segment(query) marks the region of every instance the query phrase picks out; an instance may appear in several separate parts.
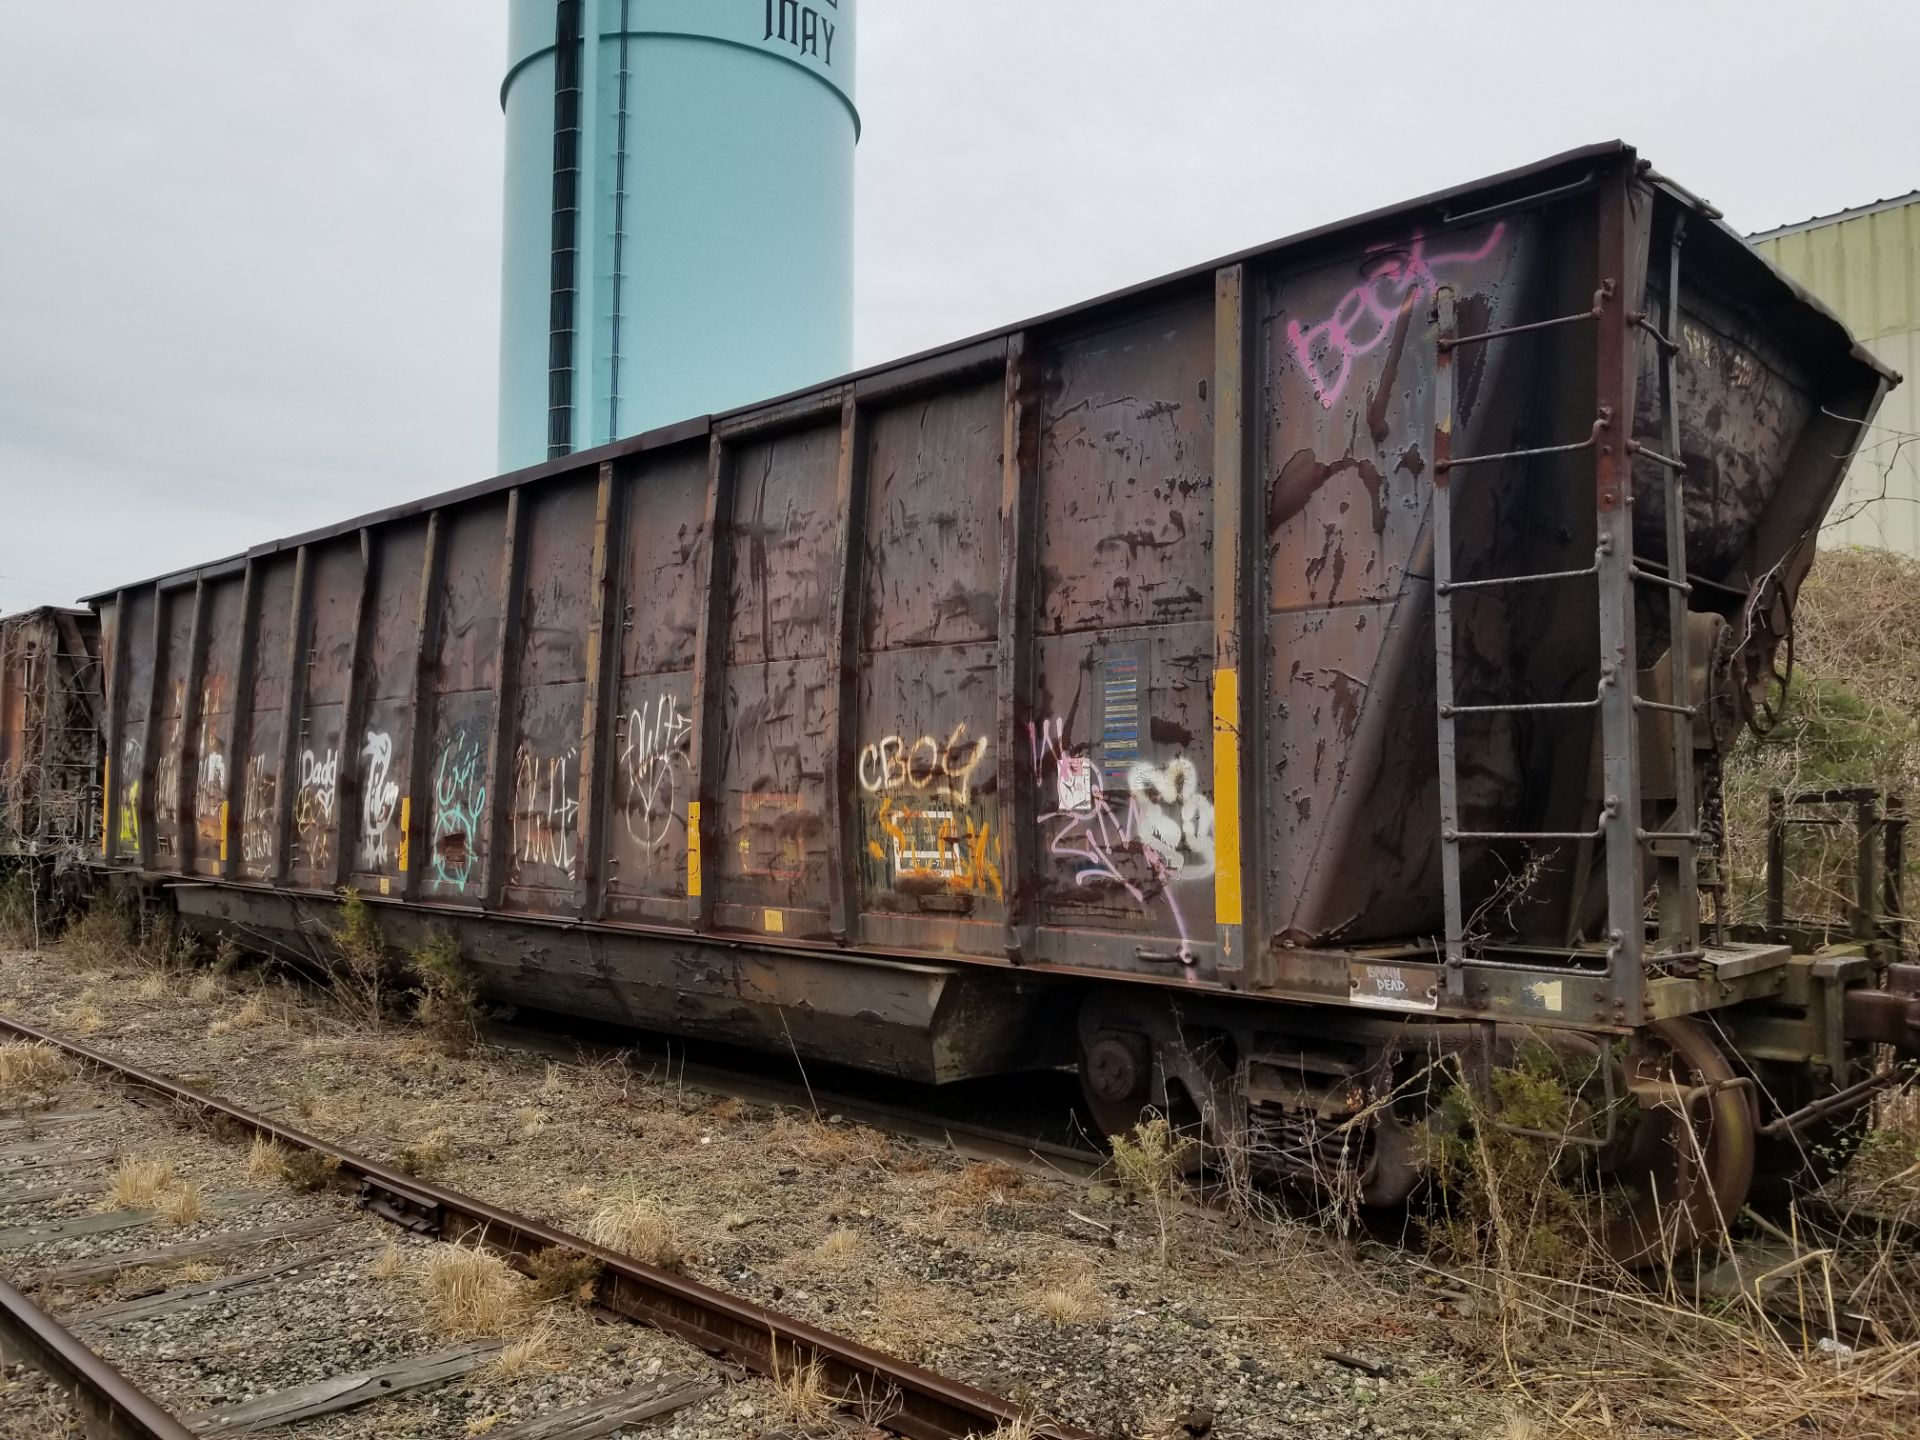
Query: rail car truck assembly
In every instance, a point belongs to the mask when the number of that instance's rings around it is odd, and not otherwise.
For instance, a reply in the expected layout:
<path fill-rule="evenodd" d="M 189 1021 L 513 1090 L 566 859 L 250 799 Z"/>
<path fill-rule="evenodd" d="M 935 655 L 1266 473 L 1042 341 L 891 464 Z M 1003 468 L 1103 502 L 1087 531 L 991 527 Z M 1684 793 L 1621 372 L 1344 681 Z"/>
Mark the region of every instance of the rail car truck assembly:
<path fill-rule="evenodd" d="M 1920 1050 L 1920 971 L 1886 946 L 1794 947 L 1729 924 L 1717 877 L 1719 762 L 1744 724 L 1762 724 L 1819 521 L 1893 375 L 1689 194 L 1616 142 L 1575 151 L 772 402 L 678 425 L 96 597 L 109 674 L 102 863 L 165 889 L 190 923 L 263 937 L 314 928 L 351 887 L 397 942 L 445 926 L 496 997 L 539 1007 L 792 1049 L 930 1081 L 1076 1062 L 1096 1116 L 1118 1128 L 1159 1104 L 1284 1173 L 1341 1167 L 1365 1203 L 1393 1204 L 1414 1189 L 1441 1071 L 1469 1083 L 1535 1040 L 1594 1089 L 1589 1166 L 1673 1207 L 1682 1243 L 1902 1072 L 1888 1056 Z M 1619 1210 L 1618 1252 L 1644 1254 L 1656 1217 L 1640 1202 Z"/>

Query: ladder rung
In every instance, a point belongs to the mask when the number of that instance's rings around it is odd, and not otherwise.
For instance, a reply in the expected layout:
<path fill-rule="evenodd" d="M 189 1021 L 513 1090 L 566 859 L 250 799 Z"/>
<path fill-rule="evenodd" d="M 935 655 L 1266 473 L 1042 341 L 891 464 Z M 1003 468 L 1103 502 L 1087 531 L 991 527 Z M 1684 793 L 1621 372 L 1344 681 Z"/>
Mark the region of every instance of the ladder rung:
<path fill-rule="evenodd" d="M 1697 714 L 1696 707 L 1684 706 L 1650 700 L 1635 695 L 1634 704 L 1637 709 L 1657 711 L 1685 716 L 1691 718 Z"/>
<path fill-rule="evenodd" d="M 1450 830 L 1443 831 L 1443 839 L 1449 843 L 1473 841 L 1534 840 L 1576 841 L 1599 839 L 1604 835 L 1604 826 L 1589 831 L 1569 832 L 1493 832 Z"/>
<path fill-rule="evenodd" d="M 1701 838 L 1698 831 L 1679 832 L 1639 830 L 1636 833 L 1639 840 L 1644 843 L 1652 843 L 1664 840 L 1683 842 L 1689 845 L 1698 844 Z"/>
<path fill-rule="evenodd" d="M 1459 336 L 1441 338 L 1438 343 L 1440 349 L 1449 350 L 1517 335 L 1597 319 L 1603 311 L 1597 296 L 1596 304 L 1588 311 L 1569 314 L 1544 320 Z"/>
<path fill-rule="evenodd" d="M 1600 432 L 1610 427 L 1611 413 L 1603 410 L 1593 423 L 1589 436 L 1581 441 L 1558 445 L 1491 453 L 1477 456 L 1454 457 L 1444 461 L 1436 461 L 1435 468 L 1437 472 L 1446 472 L 1463 466 L 1490 463 L 1514 459 L 1582 451 L 1595 448 Z"/>
<path fill-rule="evenodd" d="M 1552 572 L 1543 572 L 1460 582 L 1447 582 L 1436 586 L 1437 593 L 1448 594 L 1463 590 L 1487 589 L 1590 576 L 1598 574 L 1598 562 L 1585 568 Z"/>
<path fill-rule="evenodd" d="M 1653 337 L 1661 349 L 1669 354 L 1677 354 L 1680 347 L 1676 342 L 1666 335 L 1652 323 L 1644 312 L 1634 312 L 1629 316 L 1632 323 Z"/>
<path fill-rule="evenodd" d="M 1644 456 L 1679 473 L 1684 473 L 1688 466 L 1682 461 L 1668 456 L 1630 438 L 1626 445 L 1629 453 Z"/>
<path fill-rule="evenodd" d="M 1462 715 L 1520 713 L 1543 711 L 1567 711 L 1593 709 L 1601 705 L 1601 700 L 1597 697 L 1591 701 L 1543 702 L 1519 704 L 1501 704 L 1462 706 L 1452 705 L 1440 707 L 1442 715 L 1449 718 Z"/>
<path fill-rule="evenodd" d="M 1692 587 L 1688 582 L 1657 574 L 1641 569 L 1636 565 L 1630 571 L 1632 578 L 1646 583 L 1671 589 L 1681 594 L 1690 596 Z"/>

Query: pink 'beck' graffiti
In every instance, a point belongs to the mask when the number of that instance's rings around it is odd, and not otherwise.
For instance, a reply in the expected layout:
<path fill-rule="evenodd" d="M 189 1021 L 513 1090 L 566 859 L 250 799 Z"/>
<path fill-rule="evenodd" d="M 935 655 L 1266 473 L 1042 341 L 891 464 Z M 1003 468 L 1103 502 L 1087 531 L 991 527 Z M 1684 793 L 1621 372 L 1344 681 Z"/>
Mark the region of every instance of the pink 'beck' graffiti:
<path fill-rule="evenodd" d="M 1344 392 L 1357 358 L 1371 352 L 1387 337 L 1402 312 L 1417 303 L 1437 297 L 1439 269 L 1477 262 L 1490 255 L 1503 237 L 1506 225 L 1501 221 L 1477 250 L 1427 255 L 1424 236 L 1417 231 L 1407 246 L 1373 246 L 1363 269 L 1364 279 L 1343 297 L 1328 319 L 1305 329 L 1291 319 L 1286 327 L 1291 344 L 1324 410 L 1331 409 Z"/>

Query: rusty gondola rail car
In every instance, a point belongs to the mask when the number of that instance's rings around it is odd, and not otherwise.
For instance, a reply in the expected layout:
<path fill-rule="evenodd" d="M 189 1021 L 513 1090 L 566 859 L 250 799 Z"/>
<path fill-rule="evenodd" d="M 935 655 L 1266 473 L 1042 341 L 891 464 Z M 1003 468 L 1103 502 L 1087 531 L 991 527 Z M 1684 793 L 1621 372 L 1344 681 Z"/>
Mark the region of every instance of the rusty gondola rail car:
<path fill-rule="evenodd" d="M 44 861 L 48 866 L 90 860 L 98 850 L 100 745 L 103 684 L 97 616 L 90 610 L 44 607 L 0 617 L 0 865 Z"/>
<path fill-rule="evenodd" d="M 1718 756 L 1754 715 L 1820 520 L 1893 375 L 1690 195 L 1611 142 L 1356 219 L 790 397 L 662 430 L 96 597 L 110 670 L 103 862 L 165 884 L 190 922 L 262 933 L 297 929 L 350 886 L 398 942 L 449 927 L 494 995 L 516 1003 L 746 1041 L 931 1081 L 1077 1061 L 1102 1124 L 1166 1104 L 1308 1172 L 1355 1148 L 1347 1122 L 1366 1113 L 1363 1198 L 1389 1204 L 1413 1186 L 1417 1100 L 1370 1106 L 1434 1057 L 1504 1049 L 1524 1025 L 1573 1055 L 1631 1036 L 1607 1088 L 1657 1120 L 1597 1153 L 1641 1181 L 1688 1162 L 1645 1153 L 1677 1125 L 1709 1143 L 1723 1201 L 1750 1183 L 1758 1130 L 1864 1078 L 1842 992 L 1920 989 L 1871 956 L 1815 956 L 1705 920 Z"/>

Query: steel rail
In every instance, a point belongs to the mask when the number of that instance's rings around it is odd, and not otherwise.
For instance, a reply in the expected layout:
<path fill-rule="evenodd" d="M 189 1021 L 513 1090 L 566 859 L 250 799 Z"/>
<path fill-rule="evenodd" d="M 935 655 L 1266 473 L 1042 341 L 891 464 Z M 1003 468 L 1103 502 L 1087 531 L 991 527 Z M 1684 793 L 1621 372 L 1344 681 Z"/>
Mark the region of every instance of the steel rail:
<path fill-rule="evenodd" d="M 174 1105 L 296 1149 L 320 1154 L 336 1162 L 338 1175 L 360 1182 L 360 1205 L 384 1219 L 439 1239 L 476 1243 L 523 1261 L 554 1248 L 589 1258 L 600 1266 L 596 1303 L 628 1319 L 647 1323 L 757 1372 L 777 1377 L 817 1363 L 827 1388 L 844 1403 L 859 1408 L 878 1426 L 913 1440 L 959 1440 L 1034 1421 L 1013 1402 L 918 1367 L 798 1319 L 598 1246 L 578 1236 L 395 1170 L 97 1049 L 0 1015 L 0 1032 L 58 1048 L 121 1083 L 163 1098 Z M 1047 1440 L 1093 1440 L 1092 1433 L 1057 1424 L 1039 1424 L 1030 1432 Z"/>
<path fill-rule="evenodd" d="M 0 1277 L 0 1350 L 9 1351 L 45 1374 L 53 1385 L 69 1396 L 80 1413 L 83 1430 L 91 1440 L 193 1440 L 193 1432 L 5 1280 Z"/>

